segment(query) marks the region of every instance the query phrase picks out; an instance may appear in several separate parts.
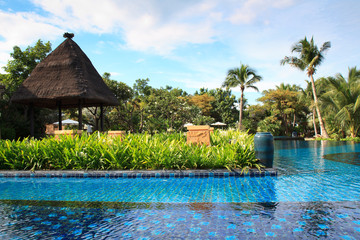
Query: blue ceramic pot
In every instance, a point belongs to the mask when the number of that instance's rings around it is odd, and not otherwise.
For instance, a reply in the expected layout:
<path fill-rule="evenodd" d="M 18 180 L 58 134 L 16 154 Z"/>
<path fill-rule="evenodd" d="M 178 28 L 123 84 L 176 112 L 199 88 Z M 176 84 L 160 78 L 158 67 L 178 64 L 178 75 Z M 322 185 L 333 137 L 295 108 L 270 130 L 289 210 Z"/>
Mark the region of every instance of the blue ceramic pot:
<path fill-rule="evenodd" d="M 271 133 L 269 132 L 257 132 L 254 137 L 255 157 L 261 161 L 259 162 L 267 168 L 271 168 L 273 167 L 274 147 L 273 139 L 274 139 Z"/>

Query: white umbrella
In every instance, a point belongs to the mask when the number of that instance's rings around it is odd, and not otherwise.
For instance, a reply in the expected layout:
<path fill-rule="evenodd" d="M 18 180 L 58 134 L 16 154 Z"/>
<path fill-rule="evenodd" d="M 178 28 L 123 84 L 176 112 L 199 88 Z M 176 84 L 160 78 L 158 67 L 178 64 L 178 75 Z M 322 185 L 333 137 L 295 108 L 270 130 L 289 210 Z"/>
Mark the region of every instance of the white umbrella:
<path fill-rule="evenodd" d="M 62 121 L 62 125 L 78 125 L 79 123 L 80 122 L 69 119 L 64 120 Z M 56 123 L 52 123 L 55 125 L 59 125 L 59 122 L 54 122 Z"/>
<path fill-rule="evenodd" d="M 217 122 L 210 125 L 214 126 L 226 126 L 227 124 L 221 122 Z"/>
<path fill-rule="evenodd" d="M 183 127 L 191 126 L 195 125 L 191 123 L 187 123 L 183 125 L 185 126 Z"/>

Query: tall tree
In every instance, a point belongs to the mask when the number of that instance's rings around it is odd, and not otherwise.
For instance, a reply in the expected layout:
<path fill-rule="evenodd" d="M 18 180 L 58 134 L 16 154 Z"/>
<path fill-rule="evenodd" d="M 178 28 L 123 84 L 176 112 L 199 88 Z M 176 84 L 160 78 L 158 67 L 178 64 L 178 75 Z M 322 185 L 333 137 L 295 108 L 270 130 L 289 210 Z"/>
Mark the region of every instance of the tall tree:
<path fill-rule="evenodd" d="M 298 97 L 298 93 L 287 89 L 286 90 L 279 88 L 275 90 L 271 89 L 263 91 L 264 96 L 263 96 L 257 100 L 264 103 L 264 107 L 271 112 L 271 117 L 275 117 L 282 126 L 281 130 L 281 134 L 289 135 L 292 131 L 291 126 L 292 125 L 294 129 L 294 125 L 290 123 L 292 122 L 292 117 L 290 117 L 295 115 L 296 110 L 301 108 L 299 104 Z M 298 115 L 301 111 L 299 110 Z"/>
<path fill-rule="evenodd" d="M 316 67 L 320 65 L 323 61 L 324 57 L 323 53 L 331 47 L 331 43 L 329 41 L 324 43 L 319 50 L 312 37 L 309 43 L 306 37 L 294 44 L 291 51 L 299 54 L 299 57 L 290 56 L 290 57 L 286 56 L 285 58 L 281 60 L 281 65 L 288 64 L 299 69 L 303 71 L 306 69 L 307 70 L 307 74 L 310 78 L 312 85 L 313 94 L 315 107 L 317 112 L 322 137 L 329 138 L 329 136 L 326 130 L 322 116 L 321 116 L 315 84 L 313 77 L 316 71 Z"/>
<path fill-rule="evenodd" d="M 335 118 L 339 121 L 342 126 L 345 126 L 349 129 L 351 137 L 356 137 L 360 126 L 360 71 L 355 68 L 349 68 L 347 79 L 341 74 L 337 74 L 335 78 L 329 77 L 327 82 L 329 87 L 329 91 L 324 95 L 325 102 L 329 104 L 326 105 L 331 108 L 336 113 Z"/>
<path fill-rule="evenodd" d="M 211 116 L 216 120 L 214 121 L 219 121 L 228 124 L 233 124 L 236 120 L 237 116 L 236 103 L 236 97 L 231 92 L 231 90 L 227 89 L 226 90 L 219 88 L 215 89 L 213 89 L 209 90 L 209 95 L 214 97 L 215 99 L 216 100 L 212 102 L 213 109 L 211 111 Z"/>
<path fill-rule="evenodd" d="M 314 99 L 313 95 L 312 86 L 311 82 L 304 80 L 307 82 L 307 86 L 304 90 L 303 89 L 299 100 L 307 104 L 312 113 L 312 118 L 313 124 L 315 137 L 316 136 L 318 135 L 316 123 L 316 110 L 314 104 Z"/>
<path fill-rule="evenodd" d="M 239 111 L 239 124 L 238 128 L 240 132 L 241 128 L 241 127 L 243 111 L 244 89 L 249 88 L 259 91 L 257 87 L 253 85 L 259 81 L 263 78 L 261 76 L 257 75 L 255 70 L 246 65 L 242 64 L 240 68 L 235 68 L 228 70 L 228 73 L 226 78 L 222 86 L 228 88 L 232 88 L 240 86 L 241 93 Z"/>
<path fill-rule="evenodd" d="M 302 88 L 300 86 L 293 84 L 293 85 L 281 83 L 280 85 L 276 86 L 276 90 L 287 90 L 292 92 L 296 92 L 299 96 L 297 97 L 300 97 L 300 95 Z M 295 127 L 296 123 L 296 118 L 297 114 L 303 109 L 298 109 L 298 107 L 302 107 L 301 105 L 297 104 L 296 103 L 293 113 L 293 127 Z"/>
<path fill-rule="evenodd" d="M 202 110 L 202 114 L 205 116 L 209 116 L 211 112 L 212 108 L 212 104 L 211 103 L 215 101 L 215 97 L 207 95 L 209 94 L 207 93 L 205 93 L 201 95 L 197 95 L 191 96 L 189 97 L 188 102 L 190 105 L 194 105 L 198 107 Z"/>
<path fill-rule="evenodd" d="M 30 74 L 39 62 L 41 62 L 48 54 L 51 50 L 51 46 L 50 42 L 44 43 L 39 39 L 34 46 L 29 46 L 24 50 L 17 46 L 13 46 L 13 52 L 9 54 L 11 58 L 3 69 L 5 70 L 6 74 L 0 74 L 0 84 L 4 85 L 5 89 L 5 92 L 0 99 L 0 111 L 2 115 L 0 123 L 3 134 L 3 137 L 12 139 L 13 138 L 24 137 L 29 135 L 29 124 L 28 114 L 29 116 L 28 106 L 11 104 L 9 103 L 13 93 L 18 87 Z M 40 136 L 42 129 L 46 122 L 54 121 L 52 111 L 45 109 L 41 109 L 35 108 L 35 132 L 35 136 Z M 11 130 L 12 134 L 5 134 L 10 132 Z"/>
<path fill-rule="evenodd" d="M 38 40 L 34 46 L 28 46 L 23 52 L 20 47 L 16 46 L 13 47 L 13 51 L 10 55 L 12 59 L 8 61 L 7 65 L 3 69 L 8 73 L 2 81 L 6 88 L 6 94 L 11 95 L 18 87 L 30 74 L 37 64 L 45 58 L 51 50 L 51 46 L 50 42 L 43 44 L 42 40 Z"/>

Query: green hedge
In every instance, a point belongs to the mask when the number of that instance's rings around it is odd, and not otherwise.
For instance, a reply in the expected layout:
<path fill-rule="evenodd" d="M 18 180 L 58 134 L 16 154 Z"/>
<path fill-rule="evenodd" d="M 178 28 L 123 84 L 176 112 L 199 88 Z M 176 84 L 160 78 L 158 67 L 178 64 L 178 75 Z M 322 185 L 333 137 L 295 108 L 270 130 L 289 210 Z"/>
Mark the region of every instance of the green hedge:
<path fill-rule="evenodd" d="M 235 131 L 215 131 L 211 136 L 211 146 L 204 146 L 190 145 L 186 143 L 186 137 L 185 133 L 159 134 L 129 134 L 122 138 L 113 138 L 104 134 L 95 133 L 89 136 L 85 135 L 78 137 L 62 136 L 58 141 L 52 137 L 40 140 L 32 139 L 27 139 L 15 141 L 5 140 L 0 140 L 0 169 L 29 170 L 51 169 L 86 170 L 122 170 L 127 169 L 131 170 L 170 169 L 217 169 L 222 168 L 247 170 L 253 167 L 259 168 L 254 152 L 253 143 L 253 135 Z M 230 139 L 233 143 L 229 144 Z"/>
<path fill-rule="evenodd" d="M 335 141 L 345 141 L 356 142 L 360 142 L 360 137 L 348 137 L 344 138 L 316 138 L 313 140 L 321 141 L 319 140 Z"/>

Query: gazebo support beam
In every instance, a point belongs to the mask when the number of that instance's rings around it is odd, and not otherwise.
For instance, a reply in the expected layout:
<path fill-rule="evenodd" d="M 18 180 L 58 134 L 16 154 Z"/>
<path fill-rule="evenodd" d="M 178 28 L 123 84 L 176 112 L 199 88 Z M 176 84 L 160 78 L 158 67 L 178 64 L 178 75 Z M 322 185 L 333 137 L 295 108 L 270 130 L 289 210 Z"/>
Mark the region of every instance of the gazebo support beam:
<path fill-rule="evenodd" d="M 58 115 L 59 125 L 59 130 L 62 130 L 62 117 L 61 104 L 61 100 L 59 100 L 58 103 L 58 107 L 59 113 L 58 111 L 59 117 Z"/>
<path fill-rule="evenodd" d="M 104 118 L 103 109 L 103 105 L 101 102 L 100 109 L 100 129 L 103 133 L 104 129 Z"/>
<path fill-rule="evenodd" d="M 32 103 L 30 106 L 30 110 L 29 108 L 30 112 L 30 136 L 33 137 L 34 137 L 34 127 L 35 129 L 34 124 L 34 107 Z"/>
<path fill-rule="evenodd" d="M 78 122 L 79 122 L 78 126 L 78 130 L 82 130 L 83 129 L 82 122 L 82 103 L 80 99 L 79 98 L 78 109 L 78 115 L 79 113 L 78 118 Z"/>

